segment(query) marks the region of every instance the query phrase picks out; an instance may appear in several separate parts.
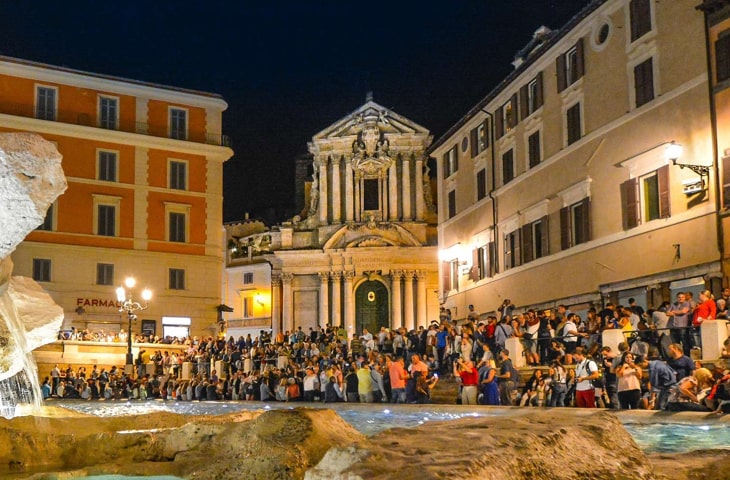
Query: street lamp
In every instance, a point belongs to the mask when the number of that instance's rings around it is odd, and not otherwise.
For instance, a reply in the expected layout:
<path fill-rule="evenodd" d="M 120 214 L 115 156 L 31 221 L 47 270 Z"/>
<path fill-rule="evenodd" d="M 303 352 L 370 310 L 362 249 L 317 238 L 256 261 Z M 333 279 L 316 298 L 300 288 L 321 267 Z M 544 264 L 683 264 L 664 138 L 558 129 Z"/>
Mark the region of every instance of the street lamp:
<path fill-rule="evenodd" d="M 121 305 L 118 312 L 126 312 L 128 320 L 127 345 L 126 365 L 133 371 L 132 336 L 132 321 L 137 319 L 135 312 L 143 310 L 147 308 L 152 297 L 152 293 L 149 289 L 145 288 L 142 292 L 143 305 L 133 300 L 132 294 L 132 290 L 136 284 L 136 280 L 132 277 L 127 277 L 124 282 L 125 286 L 121 286 L 116 289 L 117 300 Z"/>

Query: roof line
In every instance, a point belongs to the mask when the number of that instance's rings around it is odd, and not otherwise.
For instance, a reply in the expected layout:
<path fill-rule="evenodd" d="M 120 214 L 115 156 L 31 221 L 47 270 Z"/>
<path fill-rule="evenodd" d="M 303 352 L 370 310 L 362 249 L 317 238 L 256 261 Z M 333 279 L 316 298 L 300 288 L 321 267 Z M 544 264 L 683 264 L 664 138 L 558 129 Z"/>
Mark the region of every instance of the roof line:
<path fill-rule="evenodd" d="M 152 82 L 148 82 L 122 77 L 92 72 L 44 63 L 35 61 L 0 55 L 0 60 L 11 63 L 54 70 L 62 72 L 87 76 L 107 80 L 118 81 L 143 86 L 157 88 L 208 97 L 223 100 L 223 96 L 215 93 L 171 86 Z"/>
<path fill-rule="evenodd" d="M 554 45 L 563 38 L 576 26 L 589 15 L 609 0 L 590 0 L 592 1 L 574 16 L 561 28 L 556 33 L 552 35 L 531 55 L 517 68 L 515 69 L 473 107 L 460 119 L 431 145 L 427 151 L 429 155 L 471 119 L 499 94 L 509 86 L 515 78 L 522 74 L 525 70 L 540 58 Z"/>

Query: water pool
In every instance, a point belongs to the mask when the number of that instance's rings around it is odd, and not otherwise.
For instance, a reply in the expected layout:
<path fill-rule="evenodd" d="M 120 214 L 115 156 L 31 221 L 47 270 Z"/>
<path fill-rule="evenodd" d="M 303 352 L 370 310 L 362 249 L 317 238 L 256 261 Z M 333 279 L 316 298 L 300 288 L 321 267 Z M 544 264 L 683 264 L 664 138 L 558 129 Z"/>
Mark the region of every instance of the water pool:
<path fill-rule="evenodd" d="M 434 421 L 445 421 L 474 416 L 482 417 L 515 415 L 529 413 L 530 409 L 487 407 L 468 408 L 444 405 L 423 405 L 419 406 L 382 404 L 356 405 L 339 403 L 325 405 L 337 412 L 342 418 L 363 434 L 372 435 L 393 427 L 413 427 Z M 730 424 L 723 422 L 677 420 L 677 424 L 665 416 L 663 420 L 637 423 L 636 416 L 618 417 L 640 447 L 647 453 L 664 452 L 681 452 L 717 448 L 730 448 Z M 82 401 L 54 401 L 53 405 L 81 413 L 103 417 L 125 415 L 138 415 L 157 412 L 167 412 L 191 415 L 213 415 L 270 409 L 288 409 L 307 406 L 320 409 L 323 404 L 220 402 L 123 401 L 88 402 Z M 110 476 L 99 479 L 108 480 Z"/>

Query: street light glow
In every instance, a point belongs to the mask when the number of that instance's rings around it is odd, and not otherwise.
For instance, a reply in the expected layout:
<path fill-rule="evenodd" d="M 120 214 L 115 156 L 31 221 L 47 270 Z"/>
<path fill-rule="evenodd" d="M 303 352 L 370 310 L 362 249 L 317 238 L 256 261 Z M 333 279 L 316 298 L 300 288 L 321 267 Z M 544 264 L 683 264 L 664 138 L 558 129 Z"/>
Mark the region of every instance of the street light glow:
<path fill-rule="evenodd" d="M 126 287 L 131 289 L 132 288 L 136 285 L 136 279 L 133 277 L 128 277 L 125 279 L 125 283 Z"/>
<path fill-rule="evenodd" d="M 152 291 L 146 288 L 142 291 L 142 296 L 143 300 L 147 301 L 147 302 L 151 300 L 152 296 Z"/>
<path fill-rule="evenodd" d="M 116 294 L 118 302 L 124 302 L 126 299 L 126 292 L 124 288 L 120 286 L 116 290 Z"/>

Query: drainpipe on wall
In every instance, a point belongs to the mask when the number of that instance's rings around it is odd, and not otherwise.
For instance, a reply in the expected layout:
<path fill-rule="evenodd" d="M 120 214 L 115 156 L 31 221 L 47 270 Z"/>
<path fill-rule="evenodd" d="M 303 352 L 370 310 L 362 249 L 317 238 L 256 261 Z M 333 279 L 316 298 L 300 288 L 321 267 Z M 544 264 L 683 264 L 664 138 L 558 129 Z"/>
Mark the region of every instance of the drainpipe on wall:
<path fill-rule="evenodd" d="M 494 115 L 486 110 L 480 109 L 490 118 L 489 126 L 489 130 L 491 153 L 491 187 L 489 190 L 488 195 L 492 201 L 492 207 L 493 221 L 492 221 L 494 236 L 494 273 L 496 274 L 499 270 L 499 261 L 497 253 L 498 237 L 499 239 L 497 221 L 497 199 L 493 194 L 496 188 L 496 163 L 494 125 Z"/>
<path fill-rule="evenodd" d="M 722 195 L 721 191 L 722 187 L 720 177 L 718 136 L 717 129 L 718 127 L 715 97 L 713 89 L 712 66 L 709 18 L 707 11 L 704 12 L 706 56 L 708 79 L 708 90 L 711 125 L 713 166 L 714 178 L 716 218 L 717 240 L 717 246 L 720 253 L 720 257 L 722 280 L 723 284 L 726 284 L 727 273 L 725 267 L 724 235 L 723 222 L 721 214 L 722 204 Z"/>

